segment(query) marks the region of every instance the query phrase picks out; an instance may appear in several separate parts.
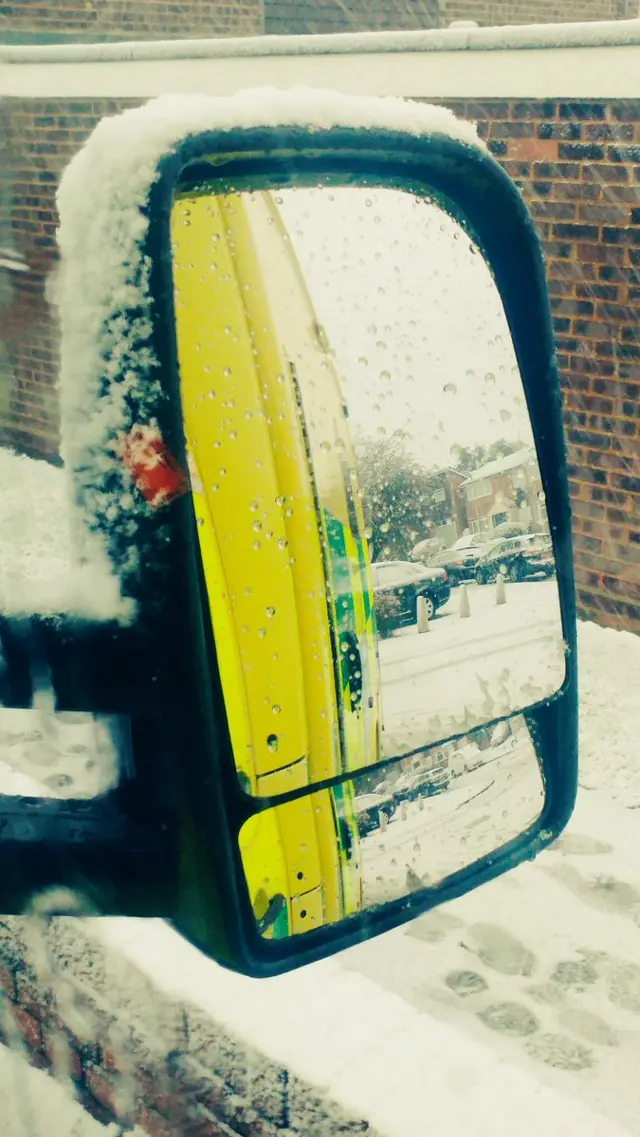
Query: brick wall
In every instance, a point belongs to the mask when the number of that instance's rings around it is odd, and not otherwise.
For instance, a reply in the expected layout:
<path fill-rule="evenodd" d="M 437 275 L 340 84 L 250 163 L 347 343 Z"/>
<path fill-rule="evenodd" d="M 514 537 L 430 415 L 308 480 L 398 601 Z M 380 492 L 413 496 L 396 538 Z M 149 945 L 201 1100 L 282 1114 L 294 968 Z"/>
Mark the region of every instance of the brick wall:
<path fill-rule="evenodd" d="M 490 147 L 525 194 L 545 245 L 565 401 L 575 524 L 576 568 L 582 614 L 609 625 L 640 631 L 640 242 L 640 100 L 632 103 L 561 103 L 553 100 L 534 103 L 450 103 L 455 112 L 477 122 Z M 0 407 L 0 440 L 36 456 L 55 458 L 58 442 L 57 403 L 53 389 L 57 365 L 56 332 L 44 298 L 45 279 L 55 264 L 54 190 L 61 170 L 101 116 L 116 112 L 122 103 L 33 101 L 13 104 L 5 120 L 13 168 L 13 240 L 29 265 L 29 273 L 10 275 L 13 297 L 0 311 L 0 336 L 10 360 L 13 386 Z"/>
<path fill-rule="evenodd" d="M 314 34 L 380 30 L 412 30 L 436 28 L 440 27 L 440 9 L 442 0 L 347 0 L 318 0 L 314 4 L 304 0 L 265 0 L 264 10 L 265 30 L 266 34 Z"/>
<path fill-rule="evenodd" d="M 640 102 L 567 103 L 551 100 L 542 102 L 448 103 L 457 114 L 475 121 L 492 150 L 521 189 L 531 209 L 545 247 L 561 377 L 564 394 L 574 520 L 576 570 L 581 614 L 603 624 L 640 631 Z"/>
<path fill-rule="evenodd" d="M 409 30 L 445 27 L 454 20 L 472 20 L 483 26 L 489 26 L 607 20 L 628 18 L 638 16 L 638 0 L 348 0 L 318 0 L 313 4 L 305 0 L 264 0 L 265 30 L 268 34 L 334 33 L 362 30 Z"/>
<path fill-rule="evenodd" d="M 494 26 L 528 24 L 545 24 L 562 22 L 612 20 L 636 17 L 638 13 L 638 0 L 440 0 L 441 22 L 443 26 L 456 19 L 474 20 L 482 26 Z"/>
<path fill-rule="evenodd" d="M 195 38 L 232 35 L 236 36 L 260 34 L 262 30 L 262 12 L 259 0 L 142 0 L 72 0 L 19 0 L 13 3 L 0 4 L 0 42 L 60 42 L 66 40 L 92 42 L 127 40 L 138 38 L 150 39 Z"/>
<path fill-rule="evenodd" d="M 450 104 L 457 113 L 477 121 L 492 150 L 520 186 L 531 207 L 546 249 L 566 410 L 575 521 L 576 561 L 582 613 L 605 623 L 640 630 L 640 433 L 640 332 L 640 101 L 632 103 L 520 103 Z M 45 279 L 55 264 L 54 190 L 61 170 L 102 115 L 116 112 L 121 103 L 32 101 L 13 104 L 5 119 L 13 170 L 13 240 L 29 265 L 29 272 L 11 275 L 12 298 L 0 311 L 0 336 L 11 364 L 12 388 L 0 413 L 0 440 L 36 456 L 52 458 L 57 454 L 57 404 L 53 387 L 57 364 L 56 332 L 44 298 Z"/>
<path fill-rule="evenodd" d="M 56 458 L 59 444 L 58 402 L 54 387 L 58 356 L 57 326 L 45 298 L 46 281 L 56 262 L 56 229 L 55 194 L 61 173 L 101 117 L 121 111 L 126 103 L 103 100 L 91 102 L 73 100 L 63 104 L 46 100 L 14 100 L 0 109 L 0 129 L 6 140 L 5 178 L 9 170 L 11 230 L 0 230 L 0 248 L 12 246 L 21 254 L 28 272 L 0 271 L 8 284 L 8 294 L 0 305 L 0 338 L 11 366 L 4 378 L 4 391 L 0 406 L 0 442 L 14 446 L 35 457 Z"/>
<path fill-rule="evenodd" d="M 368 1132 L 375 1137 L 367 1122 L 349 1115 L 321 1091 L 259 1053 L 197 1007 L 174 1000 L 121 954 L 91 932 L 91 923 L 62 919 L 49 922 L 2 917 L 0 921 L 0 1040 L 21 1051 L 29 1062 L 67 1083 L 84 1108 L 102 1123 L 121 1122 L 120 1134 L 136 1124 L 151 1137 L 320 1137 L 321 1133 L 349 1137 Z"/>

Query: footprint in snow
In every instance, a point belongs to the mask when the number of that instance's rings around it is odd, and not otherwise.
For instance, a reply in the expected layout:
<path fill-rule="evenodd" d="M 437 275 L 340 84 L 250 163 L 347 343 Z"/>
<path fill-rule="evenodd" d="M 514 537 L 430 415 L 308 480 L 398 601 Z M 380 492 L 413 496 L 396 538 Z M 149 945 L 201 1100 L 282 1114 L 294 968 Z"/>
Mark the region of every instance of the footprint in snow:
<path fill-rule="evenodd" d="M 552 984 L 555 984 L 564 991 L 582 991 L 587 987 L 596 983 L 599 977 L 598 971 L 591 961 L 585 960 L 571 960 L 567 961 L 560 961 L 556 966 L 550 977 Z"/>
<path fill-rule="evenodd" d="M 441 942 L 449 932 L 462 926 L 464 921 L 446 912 L 436 909 L 418 918 L 407 926 L 405 934 L 422 942 L 433 943 Z"/>
<path fill-rule="evenodd" d="M 533 972 L 537 962 L 534 954 L 512 934 L 499 926 L 487 924 L 474 924 L 467 929 L 464 940 L 460 941 L 462 947 L 475 955 L 488 967 L 504 975 L 515 975 L 530 976 Z"/>
<path fill-rule="evenodd" d="M 482 993 L 488 989 L 488 984 L 481 974 L 468 970 L 451 971 L 445 978 L 445 983 L 453 992 L 461 997 L 466 997 Z"/>
<path fill-rule="evenodd" d="M 593 1068 L 595 1061 L 593 1052 L 567 1036 L 551 1033 L 544 1033 L 528 1039 L 525 1043 L 525 1049 L 531 1057 L 555 1068 L 570 1071 L 579 1071 Z"/>
<path fill-rule="evenodd" d="M 587 877 L 571 865 L 559 864 L 543 865 L 543 871 L 561 883 L 585 903 L 601 911 L 625 914 L 636 914 L 640 908 L 640 892 L 633 886 L 612 876 Z"/>
<path fill-rule="evenodd" d="M 527 1007 L 517 1003 L 507 1001 L 493 1004 L 478 1012 L 477 1016 L 488 1028 L 505 1035 L 521 1037 L 531 1035 L 538 1031 L 539 1025 L 537 1018 Z"/>
<path fill-rule="evenodd" d="M 564 855 L 574 856 L 593 855 L 604 855 L 613 852 L 613 846 L 609 843 L 586 836 L 571 833 L 562 835 L 549 847 L 549 851 L 560 852 Z"/>
<path fill-rule="evenodd" d="M 590 1043 L 605 1047 L 616 1047 L 619 1043 L 618 1035 L 610 1025 L 596 1014 L 578 1009 L 566 1008 L 558 1014 L 558 1023 L 571 1033 Z"/>

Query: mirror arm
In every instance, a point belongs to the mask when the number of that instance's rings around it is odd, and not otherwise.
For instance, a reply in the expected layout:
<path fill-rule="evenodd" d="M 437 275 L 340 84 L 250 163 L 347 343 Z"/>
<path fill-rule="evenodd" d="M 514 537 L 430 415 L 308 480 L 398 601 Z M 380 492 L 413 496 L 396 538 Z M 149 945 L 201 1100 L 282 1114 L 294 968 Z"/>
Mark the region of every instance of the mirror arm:
<path fill-rule="evenodd" d="M 111 714 L 125 714 L 153 708 L 155 701 L 154 683 L 158 675 L 152 642 L 138 625 L 122 626 L 113 621 L 101 622 L 69 616 L 11 616 L 0 614 L 0 647 L 4 665 L 0 674 L 0 705 L 13 708 L 32 708 L 37 691 L 53 691 L 56 711 L 66 711 Z"/>

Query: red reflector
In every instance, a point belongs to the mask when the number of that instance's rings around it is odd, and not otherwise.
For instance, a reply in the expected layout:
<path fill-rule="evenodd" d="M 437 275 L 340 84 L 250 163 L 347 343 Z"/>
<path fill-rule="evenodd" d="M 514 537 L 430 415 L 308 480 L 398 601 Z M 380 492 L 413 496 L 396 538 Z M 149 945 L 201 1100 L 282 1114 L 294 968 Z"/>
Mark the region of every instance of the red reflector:
<path fill-rule="evenodd" d="M 122 459 L 136 486 L 151 506 L 157 508 L 167 504 L 188 491 L 189 487 L 187 476 L 170 453 L 156 425 L 134 427 L 126 436 L 121 437 L 119 449 Z"/>

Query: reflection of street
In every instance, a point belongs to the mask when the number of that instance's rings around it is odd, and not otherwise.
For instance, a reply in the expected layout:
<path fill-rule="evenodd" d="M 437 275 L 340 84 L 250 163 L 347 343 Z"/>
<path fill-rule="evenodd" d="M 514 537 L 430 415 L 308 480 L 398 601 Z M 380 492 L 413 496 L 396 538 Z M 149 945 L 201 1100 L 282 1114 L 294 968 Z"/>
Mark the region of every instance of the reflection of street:
<path fill-rule="evenodd" d="M 449 789 L 434 797 L 404 804 L 383 830 L 379 829 L 361 841 L 364 901 L 367 906 L 398 898 L 415 888 L 435 884 L 495 849 L 527 828 L 539 814 L 543 803 L 542 783 L 536 756 L 530 740 L 523 738 L 518 747 L 494 757 L 490 750 L 486 752 L 488 760 L 475 770 L 450 782 Z"/>
<path fill-rule="evenodd" d="M 455 589 L 449 602 L 430 623 L 428 633 L 419 634 L 414 626 L 380 643 L 384 753 L 388 758 L 428 745 L 544 699 L 561 686 L 566 671 L 556 581 L 535 581 L 506 585 L 506 604 L 496 604 L 496 585 L 479 586 L 474 584 Z M 466 587 L 471 616 L 462 619 L 459 610 Z"/>

